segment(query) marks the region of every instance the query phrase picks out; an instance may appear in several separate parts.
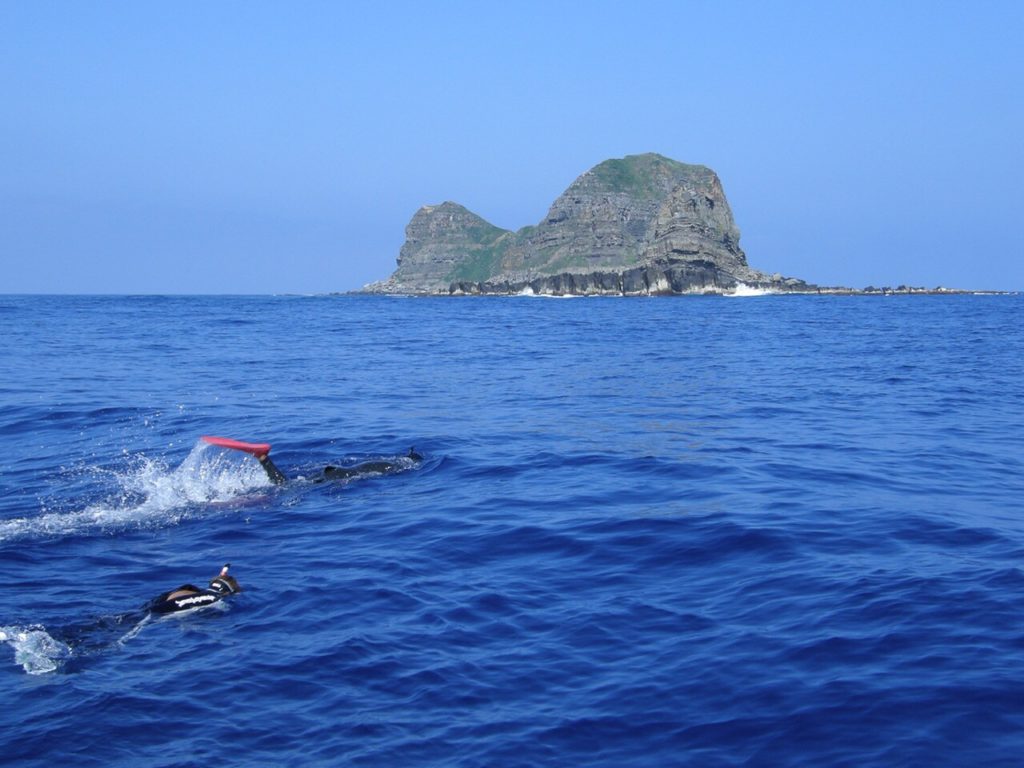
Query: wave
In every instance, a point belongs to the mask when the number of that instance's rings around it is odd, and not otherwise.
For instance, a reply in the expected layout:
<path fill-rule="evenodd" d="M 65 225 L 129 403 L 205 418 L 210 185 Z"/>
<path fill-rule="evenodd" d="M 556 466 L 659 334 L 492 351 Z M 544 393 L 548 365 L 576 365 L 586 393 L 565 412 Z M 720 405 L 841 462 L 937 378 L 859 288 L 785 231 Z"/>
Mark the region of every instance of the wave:
<path fill-rule="evenodd" d="M 263 469 L 249 456 L 197 441 L 189 455 L 177 468 L 172 469 L 161 460 L 138 456 L 132 467 L 122 472 L 111 472 L 116 489 L 103 500 L 76 511 L 44 512 L 38 515 L 0 521 L 0 543 L 27 538 L 55 537 L 176 523 L 191 513 L 197 505 L 226 504 L 253 492 L 272 487 Z"/>

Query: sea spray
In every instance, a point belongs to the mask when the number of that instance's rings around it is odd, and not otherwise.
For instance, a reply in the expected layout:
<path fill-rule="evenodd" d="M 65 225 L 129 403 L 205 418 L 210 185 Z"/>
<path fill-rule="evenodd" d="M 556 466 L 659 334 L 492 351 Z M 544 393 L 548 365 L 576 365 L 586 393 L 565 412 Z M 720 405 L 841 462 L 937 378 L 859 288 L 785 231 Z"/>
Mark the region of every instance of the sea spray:
<path fill-rule="evenodd" d="M 0 543 L 25 538 L 56 537 L 128 528 L 176 524 L 185 517 L 197 514 L 196 505 L 217 505 L 234 501 L 248 493 L 271 486 L 257 462 L 246 455 L 222 449 L 197 441 L 191 452 L 175 470 L 163 460 L 141 455 L 134 458 L 127 470 L 108 472 L 115 489 L 103 499 L 78 510 L 54 512 L 44 511 L 39 515 L 17 518 L 0 522 Z"/>

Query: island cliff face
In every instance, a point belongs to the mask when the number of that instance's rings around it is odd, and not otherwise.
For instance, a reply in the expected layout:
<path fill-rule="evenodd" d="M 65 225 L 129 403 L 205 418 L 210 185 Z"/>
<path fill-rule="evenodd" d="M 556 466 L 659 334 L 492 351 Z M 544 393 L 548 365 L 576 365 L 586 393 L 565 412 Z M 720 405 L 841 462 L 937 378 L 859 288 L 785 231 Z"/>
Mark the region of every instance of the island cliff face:
<path fill-rule="evenodd" d="M 782 291 L 803 291 L 815 288 L 797 279 L 765 274 L 749 267 L 739 244 L 739 232 L 717 175 L 705 166 L 684 164 L 652 153 L 603 162 L 582 175 L 554 202 L 543 222 L 514 232 L 497 227 L 452 201 L 421 208 L 408 224 L 396 271 L 387 280 L 366 286 L 366 292 L 450 295 L 532 293 L 556 295 L 639 295 L 734 292 L 741 287 Z"/>

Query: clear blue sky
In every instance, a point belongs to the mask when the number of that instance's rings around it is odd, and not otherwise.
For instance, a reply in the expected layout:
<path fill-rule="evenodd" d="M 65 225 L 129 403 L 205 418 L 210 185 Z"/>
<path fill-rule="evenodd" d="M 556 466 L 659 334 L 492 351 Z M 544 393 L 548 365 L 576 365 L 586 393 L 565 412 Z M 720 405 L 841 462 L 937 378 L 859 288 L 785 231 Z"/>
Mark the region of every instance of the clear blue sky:
<path fill-rule="evenodd" d="M 510 230 L 540 222 L 550 204 L 578 175 L 604 159 L 651 151 L 716 170 L 724 183 L 751 266 L 824 284 L 1024 289 L 1024 2 L 874 2 L 507 2 L 143 2 L 0 0 L 0 292 L 274 293 L 349 290 L 391 274 L 410 218 L 421 205 L 453 200 Z"/>

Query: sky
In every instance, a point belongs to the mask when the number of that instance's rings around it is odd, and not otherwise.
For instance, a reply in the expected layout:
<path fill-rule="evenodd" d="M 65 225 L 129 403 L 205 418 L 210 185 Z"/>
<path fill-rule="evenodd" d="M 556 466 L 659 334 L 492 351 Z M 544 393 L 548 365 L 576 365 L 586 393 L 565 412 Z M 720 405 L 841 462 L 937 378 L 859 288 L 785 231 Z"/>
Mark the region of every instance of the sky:
<path fill-rule="evenodd" d="M 1024 45 L 1024 3 L 1017 0 L 794 2 L 713 1 L 467 2 L 105 2 L 0 0 L 0 293 L 280 294 L 348 291 L 392 273 L 408 222 L 419 207 L 452 199 L 504 229 L 536 224 L 575 178 L 603 160 L 647 152 L 713 168 L 722 180 L 750 266 L 824 285 L 889 285 L 1024 290 Z"/>

